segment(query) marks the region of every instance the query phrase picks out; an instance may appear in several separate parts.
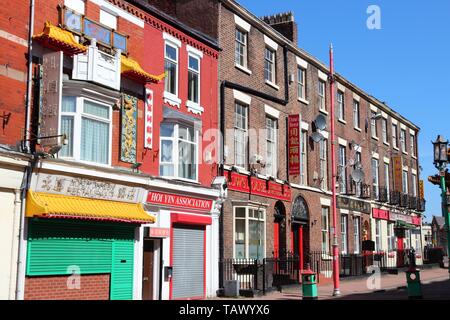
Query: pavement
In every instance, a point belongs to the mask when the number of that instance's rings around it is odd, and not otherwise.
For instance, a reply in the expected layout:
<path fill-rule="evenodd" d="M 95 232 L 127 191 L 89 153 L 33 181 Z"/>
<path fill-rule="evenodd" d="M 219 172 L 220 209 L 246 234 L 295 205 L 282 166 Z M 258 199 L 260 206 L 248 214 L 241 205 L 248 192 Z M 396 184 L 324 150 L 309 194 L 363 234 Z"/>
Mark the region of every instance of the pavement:
<path fill-rule="evenodd" d="M 333 296 L 334 287 L 332 283 L 318 286 L 318 300 L 329 300 L 333 299 L 338 300 L 408 300 L 408 296 L 406 276 L 405 272 L 400 272 L 396 275 L 392 274 L 373 275 L 366 277 L 354 279 L 348 278 L 340 281 L 340 296 Z M 438 268 L 422 269 L 420 273 L 422 287 L 423 299 L 430 300 L 450 300 L 450 281 L 448 269 Z M 281 291 L 272 291 L 263 296 L 257 296 L 253 298 L 238 298 L 238 300 L 302 300 L 302 291 L 300 285 L 292 285 L 294 286 L 285 287 Z M 215 298 L 219 300 L 225 298 Z"/>

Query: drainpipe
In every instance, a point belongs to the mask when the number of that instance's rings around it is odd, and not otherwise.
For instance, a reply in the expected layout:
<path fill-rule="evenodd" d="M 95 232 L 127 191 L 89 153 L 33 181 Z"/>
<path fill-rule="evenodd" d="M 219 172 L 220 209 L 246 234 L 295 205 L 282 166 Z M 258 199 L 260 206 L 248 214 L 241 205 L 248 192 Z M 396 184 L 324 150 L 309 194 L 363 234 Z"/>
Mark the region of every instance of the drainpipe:
<path fill-rule="evenodd" d="M 21 202 L 21 190 L 17 189 L 14 192 L 14 211 L 13 232 L 11 252 L 10 274 L 11 276 L 9 284 L 9 299 L 14 301 L 15 297 L 15 287 L 13 279 L 13 275 L 18 275 L 17 263 L 13 260 L 17 259 L 16 254 L 18 254 L 19 248 L 18 250 L 20 239 L 20 230 L 16 231 L 18 229 L 20 229 L 20 223 L 22 211 Z"/>
<path fill-rule="evenodd" d="M 25 125 L 24 140 L 27 142 L 25 147 L 27 152 L 31 151 L 30 150 L 30 132 L 29 132 L 31 120 L 31 106 L 32 84 L 32 38 L 34 31 L 34 18 L 35 0 L 30 0 L 30 7 L 29 24 L 28 47 L 27 77 L 27 81 L 25 109 L 25 115 L 26 121 Z"/>

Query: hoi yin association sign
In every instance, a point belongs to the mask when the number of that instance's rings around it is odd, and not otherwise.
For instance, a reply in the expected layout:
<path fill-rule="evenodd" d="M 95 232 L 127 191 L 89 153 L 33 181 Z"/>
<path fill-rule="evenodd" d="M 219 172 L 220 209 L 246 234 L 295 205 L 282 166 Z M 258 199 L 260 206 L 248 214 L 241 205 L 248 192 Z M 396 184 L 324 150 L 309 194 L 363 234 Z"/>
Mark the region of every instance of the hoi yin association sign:
<path fill-rule="evenodd" d="M 172 194 L 157 192 L 150 191 L 148 194 L 147 201 L 148 203 L 164 205 L 174 207 L 178 207 L 187 209 L 191 209 L 210 212 L 212 208 L 213 202 L 212 200 L 203 199 L 191 197 Z"/>
<path fill-rule="evenodd" d="M 300 175 L 300 117 L 297 113 L 293 115 L 289 115 L 288 120 L 288 138 L 289 160 L 289 175 Z"/>

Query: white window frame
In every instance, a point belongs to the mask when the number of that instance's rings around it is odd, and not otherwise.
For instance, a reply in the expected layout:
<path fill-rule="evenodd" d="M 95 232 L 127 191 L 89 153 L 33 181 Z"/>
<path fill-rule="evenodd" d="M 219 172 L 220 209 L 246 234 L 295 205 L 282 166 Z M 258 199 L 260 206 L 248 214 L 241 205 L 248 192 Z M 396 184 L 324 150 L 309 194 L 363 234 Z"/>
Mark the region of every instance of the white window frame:
<path fill-rule="evenodd" d="M 303 66 L 298 66 L 297 69 L 297 93 L 298 99 L 305 101 L 307 100 L 306 91 L 306 68 L 301 67 Z"/>
<path fill-rule="evenodd" d="M 410 152 L 411 156 L 415 157 L 416 156 L 415 145 L 416 143 L 415 142 L 416 138 L 415 140 L 415 135 L 411 134 L 410 135 Z"/>
<path fill-rule="evenodd" d="M 251 220 L 261 222 L 263 226 L 262 230 L 263 234 L 261 238 L 264 242 L 263 251 L 263 256 L 259 258 L 261 260 L 266 258 L 267 237 L 266 228 L 266 208 L 260 208 L 252 206 L 237 205 L 233 207 L 233 258 L 236 258 L 236 219 L 240 219 L 245 220 L 245 229 L 244 233 L 245 239 L 244 247 L 245 257 L 242 259 L 249 259 L 249 221 Z M 236 209 L 243 208 L 245 209 L 245 218 L 236 218 Z M 250 217 L 249 214 L 250 210 L 260 212 L 260 214 L 258 214 L 258 218 Z"/>
<path fill-rule="evenodd" d="M 165 33 L 164 33 L 163 37 L 165 41 L 164 50 L 164 65 L 167 60 L 176 65 L 175 93 L 172 93 L 166 90 L 166 85 L 164 85 L 164 94 L 163 92 L 164 101 L 179 108 L 181 104 L 181 100 L 179 97 L 179 92 L 180 62 L 180 53 L 181 41 Z M 175 60 L 171 59 L 166 56 L 166 48 L 167 46 L 171 47 L 176 50 L 177 59 Z"/>
<path fill-rule="evenodd" d="M 278 120 L 269 116 L 266 115 L 266 176 L 267 175 L 277 178 L 278 162 L 277 164 L 278 146 Z M 273 145 L 272 155 L 272 159 L 269 159 L 268 154 L 269 148 L 269 144 L 272 143 Z M 272 168 L 271 172 L 267 172 L 267 165 L 270 161 Z M 270 139 L 270 135 L 269 134 L 270 130 L 273 130 L 273 140 Z M 269 122 L 275 126 L 272 127 L 268 127 Z"/>
<path fill-rule="evenodd" d="M 245 30 L 241 27 L 236 25 L 235 30 L 235 40 L 234 38 L 235 43 L 235 66 L 237 66 L 248 70 L 248 38 L 249 32 Z M 236 58 L 237 58 L 238 50 L 238 44 L 242 46 L 243 46 L 244 50 L 243 51 L 243 60 L 244 64 L 242 65 Z M 243 42 L 238 40 L 236 32 L 240 32 L 242 34 L 245 41 L 243 44 Z"/>
<path fill-rule="evenodd" d="M 173 133 L 173 137 L 163 137 L 160 135 L 160 143 L 159 147 L 161 151 L 160 150 L 159 163 L 159 171 L 162 165 L 173 165 L 173 176 L 163 176 L 164 178 L 171 179 L 186 181 L 191 182 L 198 182 L 199 178 L 199 163 L 198 159 L 199 149 L 199 130 L 193 125 L 188 125 L 183 123 L 175 122 L 162 122 L 161 124 L 174 125 Z M 195 179 L 184 178 L 179 175 L 179 145 L 180 141 L 188 143 L 195 146 L 194 150 L 195 162 L 195 171 L 196 169 Z M 162 140 L 172 141 L 172 162 L 162 162 Z M 186 140 L 179 138 L 179 126 L 187 127 L 193 130 L 194 134 L 194 142 Z"/>
<path fill-rule="evenodd" d="M 392 222 L 388 222 L 387 225 L 387 231 L 388 247 L 388 251 L 390 252 L 395 250 L 396 249 L 395 244 L 395 238 L 394 227 L 394 223 Z"/>
<path fill-rule="evenodd" d="M 413 197 L 417 197 L 418 196 L 417 185 L 417 175 L 413 173 L 411 175 L 411 180 L 412 184 L 411 182 L 412 195 Z"/>
<path fill-rule="evenodd" d="M 340 143 L 338 148 L 339 158 L 338 165 L 340 176 L 339 180 L 340 188 L 340 192 L 345 194 L 347 191 L 347 185 L 346 164 L 346 146 L 341 144 Z"/>
<path fill-rule="evenodd" d="M 384 145 L 389 143 L 388 136 L 387 125 L 388 127 L 388 122 L 386 118 L 382 118 L 382 137 Z"/>
<path fill-rule="evenodd" d="M 382 234 L 382 223 L 381 219 L 375 219 L 375 251 L 379 252 L 383 250 L 382 239 L 383 241 Z"/>
<path fill-rule="evenodd" d="M 406 154 L 407 153 L 406 142 L 406 131 L 405 129 L 401 129 L 400 132 L 400 143 L 401 151 Z"/>
<path fill-rule="evenodd" d="M 341 253 L 345 255 L 348 254 L 348 215 L 346 214 L 342 214 L 341 212 Z"/>
<path fill-rule="evenodd" d="M 398 125 L 396 124 L 392 124 L 392 136 L 393 148 L 397 149 L 398 151 Z"/>
<path fill-rule="evenodd" d="M 321 247 L 322 253 L 326 255 L 330 255 L 331 251 L 330 234 L 330 207 L 326 206 L 322 206 L 321 209 Z M 325 243 L 324 241 L 325 238 Z"/>
<path fill-rule="evenodd" d="M 375 113 L 377 112 L 371 111 L 371 120 L 370 118 L 371 124 L 371 134 L 372 138 L 377 139 L 378 139 L 378 135 L 377 120 L 373 117 L 377 114 Z"/>
<path fill-rule="evenodd" d="M 361 130 L 360 125 L 360 102 L 355 99 L 353 101 L 353 125 L 355 129 L 360 130 Z"/>
<path fill-rule="evenodd" d="M 338 106 L 338 120 L 342 121 L 340 122 L 345 122 L 345 94 L 343 91 L 339 90 L 338 89 L 336 95 L 337 95 L 336 99 Z"/>
<path fill-rule="evenodd" d="M 204 110 L 204 109 L 201 105 L 201 66 L 202 58 L 200 55 L 193 52 L 193 49 L 189 49 L 189 45 L 187 48 L 188 52 L 188 59 L 187 63 L 188 69 L 188 97 L 186 103 L 187 108 L 188 106 L 188 111 L 189 111 L 195 114 L 202 114 Z M 189 99 L 189 72 L 197 73 L 198 77 L 198 87 L 197 89 L 198 101 L 196 102 Z M 191 58 L 196 59 L 198 63 L 198 70 L 197 70 L 190 68 L 189 63 L 189 59 Z"/>
<path fill-rule="evenodd" d="M 301 139 L 300 148 L 300 184 L 306 186 L 308 185 L 308 131 L 306 130 L 301 130 L 301 134 L 300 139 Z"/>
<path fill-rule="evenodd" d="M 246 170 L 248 166 L 248 129 L 249 125 L 248 120 L 249 106 L 241 102 L 242 101 L 235 100 L 234 121 L 233 125 L 234 127 L 234 162 L 235 166 L 240 168 Z M 244 163 L 242 167 L 242 164 L 237 164 L 237 150 L 236 146 L 238 141 L 237 142 L 237 137 L 236 133 L 237 131 L 241 131 L 244 135 L 244 146 L 245 144 L 244 153 Z M 246 109 L 245 116 L 245 128 L 240 128 L 236 126 L 237 109 L 237 105 L 240 105 L 245 111 Z"/>
<path fill-rule="evenodd" d="M 359 254 L 361 250 L 361 241 L 360 237 L 361 231 L 361 217 L 357 216 L 354 216 L 353 225 L 353 230 L 354 250 L 354 254 Z"/>
<path fill-rule="evenodd" d="M 72 157 L 59 157 L 61 158 L 97 166 L 106 167 L 111 167 L 112 151 L 112 141 L 113 113 L 112 106 L 104 102 L 90 98 L 67 94 L 62 95 L 64 96 L 71 97 L 75 97 L 75 112 L 62 112 L 62 103 L 59 108 L 59 123 L 58 134 L 62 134 L 61 129 L 61 120 L 63 116 L 69 116 L 73 117 L 74 123 L 73 132 L 72 151 L 73 152 Z M 81 159 L 81 138 L 82 118 L 86 118 L 109 124 L 109 131 L 108 160 L 106 164 L 82 160 Z M 89 101 L 99 105 L 104 106 L 109 108 L 109 120 L 107 121 L 103 118 L 93 115 L 84 113 L 83 106 L 84 108 L 84 101 Z"/>
<path fill-rule="evenodd" d="M 100 17 L 99 19 L 100 23 L 112 29 L 117 30 L 117 28 L 118 18 L 116 14 L 114 14 L 109 11 L 104 9 L 105 8 L 100 8 Z"/>
<path fill-rule="evenodd" d="M 409 194 L 408 174 L 408 171 L 406 170 L 402 170 L 402 190 L 403 194 Z"/>
<path fill-rule="evenodd" d="M 371 161 L 372 167 L 372 184 L 375 191 L 374 198 L 375 196 L 375 200 L 379 200 L 379 160 L 375 158 L 372 158 L 372 163 Z"/>
<path fill-rule="evenodd" d="M 264 78 L 266 82 L 269 82 L 269 84 L 276 84 L 276 51 L 270 47 L 266 46 L 264 52 Z M 271 53 L 272 59 L 271 61 L 267 56 L 267 52 Z M 270 79 L 266 78 L 266 73 L 271 75 Z M 265 67 L 268 63 L 269 69 Z"/>
<path fill-rule="evenodd" d="M 320 175 L 323 180 L 322 179 L 321 185 L 321 189 L 324 190 L 328 190 L 328 146 L 327 139 L 324 139 L 319 142 L 319 153 L 320 171 Z"/>
<path fill-rule="evenodd" d="M 319 78 L 318 87 L 318 92 L 319 106 L 319 110 L 325 112 L 327 112 L 326 101 L 326 83 L 324 80 L 320 79 Z M 321 92 L 322 90 L 323 87 L 323 92 Z"/>
<path fill-rule="evenodd" d="M 390 164 L 386 162 L 385 161 L 384 166 L 385 181 L 385 185 L 387 192 L 387 197 L 388 203 L 390 200 Z"/>

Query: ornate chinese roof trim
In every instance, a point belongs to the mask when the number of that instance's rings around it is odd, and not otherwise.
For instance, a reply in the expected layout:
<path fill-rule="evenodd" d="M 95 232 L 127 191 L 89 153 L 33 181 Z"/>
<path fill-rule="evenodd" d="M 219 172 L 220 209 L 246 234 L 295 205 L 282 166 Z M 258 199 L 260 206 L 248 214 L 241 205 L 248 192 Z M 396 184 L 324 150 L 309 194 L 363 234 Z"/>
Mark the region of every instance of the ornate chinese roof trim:
<path fill-rule="evenodd" d="M 137 61 L 136 61 L 123 55 L 121 57 L 121 72 L 123 75 L 128 77 L 139 82 L 145 82 L 143 83 L 149 82 L 158 83 L 165 77 L 165 73 L 158 75 L 158 76 L 147 73 L 140 65 Z"/>
<path fill-rule="evenodd" d="M 66 54 L 71 55 L 78 54 L 86 51 L 87 47 L 78 43 L 75 39 L 72 33 L 52 24 L 50 21 L 45 21 L 44 28 L 42 33 L 33 36 L 33 40 L 37 41 L 39 43 L 44 46 L 54 50 L 62 51 Z"/>

